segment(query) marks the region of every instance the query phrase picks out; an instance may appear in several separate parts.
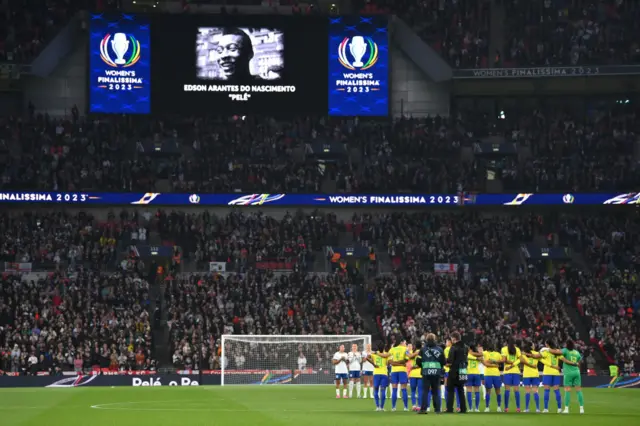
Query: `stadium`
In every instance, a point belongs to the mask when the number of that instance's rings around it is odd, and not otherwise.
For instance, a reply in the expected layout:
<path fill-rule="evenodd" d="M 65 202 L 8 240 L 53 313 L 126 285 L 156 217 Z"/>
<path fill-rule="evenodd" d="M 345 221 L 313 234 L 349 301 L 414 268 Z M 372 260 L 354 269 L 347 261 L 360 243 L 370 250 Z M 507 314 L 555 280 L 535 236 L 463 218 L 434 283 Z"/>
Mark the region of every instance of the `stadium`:
<path fill-rule="evenodd" d="M 640 215 L 636 206 L 640 197 L 640 33 L 640 3 L 636 0 L 404 0 L 89 0 L 5 1 L 2 6 L 0 40 L 0 411 L 1 425 L 158 425 L 209 424 L 322 425 L 349 422 L 476 424 L 496 425 L 541 422 L 566 426 L 639 421 L 640 355 Z"/>

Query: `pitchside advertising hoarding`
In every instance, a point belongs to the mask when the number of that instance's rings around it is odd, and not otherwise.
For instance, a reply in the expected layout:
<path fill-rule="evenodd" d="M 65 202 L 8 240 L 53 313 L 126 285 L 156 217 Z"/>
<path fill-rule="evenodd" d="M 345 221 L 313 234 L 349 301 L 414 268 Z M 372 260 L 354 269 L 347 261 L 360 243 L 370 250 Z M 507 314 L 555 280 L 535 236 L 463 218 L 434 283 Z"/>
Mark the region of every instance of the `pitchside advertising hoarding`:
<path fill-rule="evenodd" d="M 90 22 L 89 61 L 89 112 L 127 114 L 172 113 L 241 115 L 248 114 L 316 114 L 338 116 L 387 116 L 389 112 L 389 84 L 388 19 L 384 16 L 354 16 L 332 17 L 322 16 L 180 15 L 92 14 Z"/>
<path fill-rule="evenodd" d="M 405 206 L 426 207 L 469 205 L 488 206 L 521 206 L 574 205 L 640 205 L 640 193 L 582 193 L 572 194 L 550 193 L 490 194 L 406 194 L 402 193 L 392 194 L 285 194 L 271 193 L 253 194 L 231 193 L 222 194 L 170 193 L 112 193 L 90 192 L 44 192 L 4 191 L 0 194 L 0 203 L 25 204 L 75 204 L 98 205 L 132 205 L 185 206 L 192 205 L 215 206 L 382 206 L 400 205 Z"/>
<path fill-rule="evenodd" d="M 0 388 L 38 387 L 57 388 L 72 388 L 97 386 L 120 387 L 158 387 L 169 386 L 176 387 L 199 386 L 214 386 L 222 384 L 222 373 L 218 370 L 200 371 L 178 372 L 170 374 L 158 374 L 154 372 L 124 372 L 116 373 L 79 375 L 75 373 L 68 373 L 56 376 L 43 375 L 29 376 L 22 376 L 11 373 L 4 375 L 0 374 Z M 228 385 L 311 384 L 320 384 L 331 385 L 335 378 L 333 371 L 297 370 L 225 370 L 224 385 Z M 608 388 L 612 382 L 606 375 L 596 376 L 583 375 L 582 380 L 583 387 Z M 640 376 L 626 376 L 619 379 L 615 384 L 615 388 L 635 388 L 640 389 Z"/>

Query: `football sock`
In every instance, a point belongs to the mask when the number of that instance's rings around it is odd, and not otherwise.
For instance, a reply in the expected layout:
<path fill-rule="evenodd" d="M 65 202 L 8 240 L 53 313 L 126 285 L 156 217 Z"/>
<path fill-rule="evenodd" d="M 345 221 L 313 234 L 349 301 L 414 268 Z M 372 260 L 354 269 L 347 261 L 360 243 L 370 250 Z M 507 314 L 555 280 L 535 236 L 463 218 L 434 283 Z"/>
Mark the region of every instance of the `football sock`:
<path fill-rule="evenodd" d="M 547 410 L 548 410 L 550 395 L 550 391 L 549 389 L 545 389 L 544 392 L 544 409 Z"/>
<path fill-rule="evenodd" d="M 555 398 L 557 403 L 557 407 L 560 408 L 562 408 L 562 402 L 560 390 L 559 389 L 554 391 L 555 393 Z"/>

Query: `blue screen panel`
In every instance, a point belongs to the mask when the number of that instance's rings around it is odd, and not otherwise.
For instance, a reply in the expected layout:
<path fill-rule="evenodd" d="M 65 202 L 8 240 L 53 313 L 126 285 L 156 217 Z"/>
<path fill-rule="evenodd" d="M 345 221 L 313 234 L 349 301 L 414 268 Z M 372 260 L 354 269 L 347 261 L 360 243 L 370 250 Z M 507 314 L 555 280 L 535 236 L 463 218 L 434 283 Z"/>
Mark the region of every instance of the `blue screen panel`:
<path fill-rule="evenodd" d="M 150 113 L 151 72 L 150 25 L 146 16 L 119 14 L 115 15 L 93 14 L 90 21 L 89 60 L 89 113 L 146 114 Z"/>
<path fill-rule="evenodd" d="M 387 116 L 389 112 L 389 57 L 387 28 L 388 20 L 386 16 L 345 16 L 341 17 L 329 17 L 329 64 L 328 68 L 329 80 L 328 108 L 330 116 Z"/>

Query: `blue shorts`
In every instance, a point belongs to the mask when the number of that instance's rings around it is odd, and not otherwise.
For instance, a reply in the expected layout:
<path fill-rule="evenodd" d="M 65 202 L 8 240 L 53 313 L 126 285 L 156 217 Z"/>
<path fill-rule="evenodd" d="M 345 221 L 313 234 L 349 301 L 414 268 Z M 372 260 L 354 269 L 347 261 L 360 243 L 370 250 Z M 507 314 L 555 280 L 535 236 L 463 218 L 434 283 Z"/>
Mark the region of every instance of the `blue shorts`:
<path fill-rule="evenodd" d="M 376 388 L 380 387 L 385 388 L 389 386 L 389 377 L 386 375 L 381 374 L 377 374 L 373 376 L 373 384 L 374 388 Z"/>
<path fill-rule="evenodd" d="M 391 375 L 391 385 L 395 385 L 399 384 L 404 385 L 408 383 L 408 374 L 405 372 L 392 372 Z"/>
<path fill-rule="evenodd" d="M 549 386 L 551 387 L 556 386 L 560 386 L 562 381 L 562 376 L 557 375 L 545 375 L 542 380 L 542 384 L 545 386 Z"/>
<path fill-rule="evenodd" d="M 475 387 L 480 386 L 482 381 L 482 376 L 478 374 L 469 374 L 466 382 L 466 386 L 470 386 Z"/>
<path fill-rule="evenodd" d="M 502 384 L 502 377 L 500 376 L 485 376 L 485 386 L 487 390 L 492 388 L 496 389 L 500 389 Z"/>
<path fill-rule="evenodd" d="M 349 374 L 349 378 L 354 379 L 359 379 L 361 374 L 361 372 L 359 371 L 350 371 Z"/>
<path fill-rule="evenodd" d="M 373 371 L 362 371 L 362 376 L 373 376 Z"/>
<path fill-rule="evenodd" d="M 524 378 L 523 381 L 524 385 L 527 386 L 539 386 L 540 382 L 540 378 L 538 377 L 534 377 L 532 378 Z"/>
<path fill-rule="evenodd" d="M 410 388 L 414 389 L 415 388 L 417 387 L 420 388 L 422 387 L 422 378 L 412 377 L 409 379 Z"/>
<path fill-rule="evenodd" d="M 348 378 L 348 374 L 340 374 L 336 373 L 335 376 L 335 381 L 342 380 L 346 381 Z"/>
<path fill-rule="evenodd" d="M 443 375 L 444 379 L 447 379 L 449 375 L 449 374 L 448 372 L 444 372 L 444 377 Z"/>
<path fill-rule="evenodd" d="M 504 374 L 503 379 L 505 386 L 519 386 L 521 381 L 521 376 L 520 374 L 516 374 L 510 373 L 512 374 Z"/>

